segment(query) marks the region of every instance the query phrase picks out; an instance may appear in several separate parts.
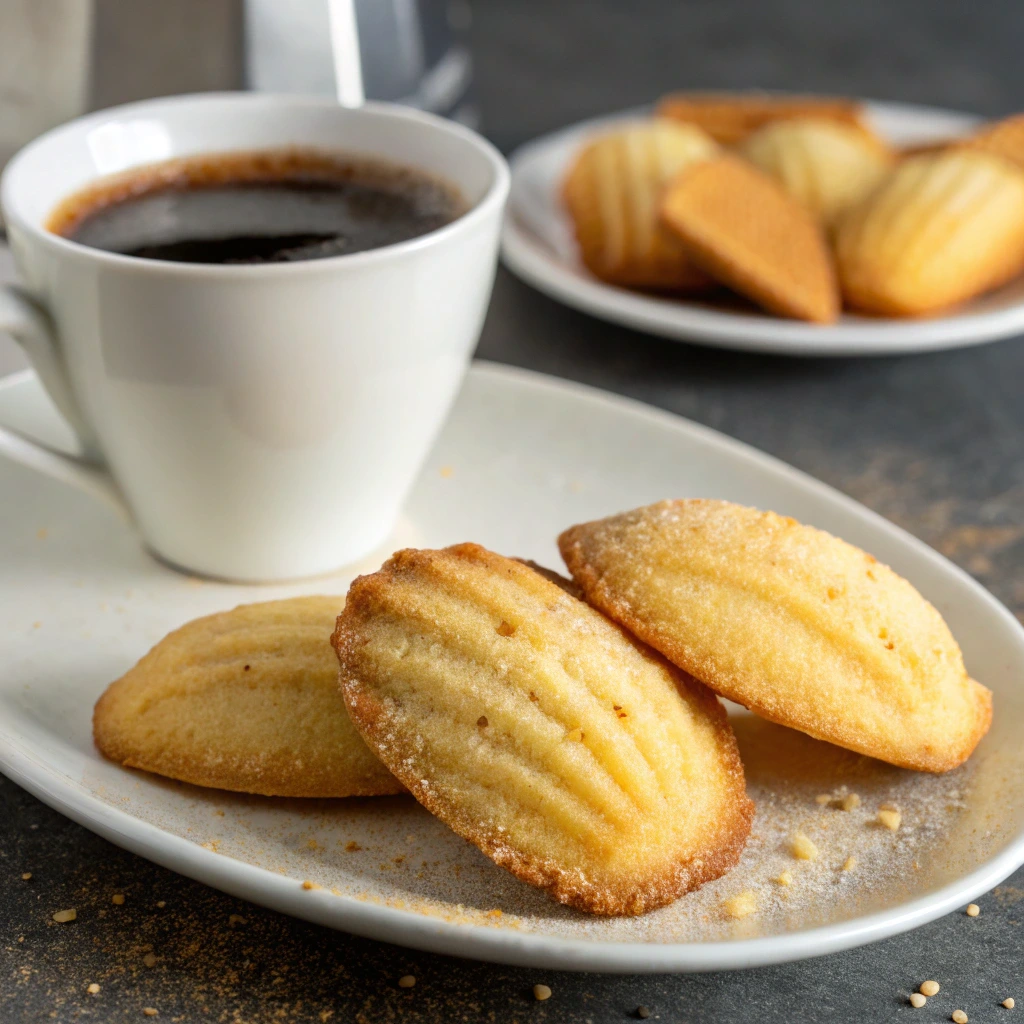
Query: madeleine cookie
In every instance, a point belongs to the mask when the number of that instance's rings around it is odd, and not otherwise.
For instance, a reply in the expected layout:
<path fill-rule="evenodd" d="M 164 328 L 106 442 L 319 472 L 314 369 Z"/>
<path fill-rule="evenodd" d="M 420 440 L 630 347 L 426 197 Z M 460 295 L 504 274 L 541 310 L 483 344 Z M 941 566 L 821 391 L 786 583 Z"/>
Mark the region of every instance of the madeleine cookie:
<path fill-rule="evenodd" d="M 607 282 L 625 287 L 678 291 L 707 288 L 711 281 L 687 259 L 680 245 L 658 222 L 658 203 L 663 186 L 684 166 L 714 154 L 717 148 L 707 136 L 695 128 L 650 120 L 624 127 L 591 141 L 578 155 L 563 185 L 563 195 L 572 219 L 582 261 L 594 275 Z"/>
<path fill-rule="evenodd" d="M 402 792 L 404 788 L 369 750 L 349 719 L 337 687 L 337 664 L 328 638 L 344 599 L 337 596 L 300 598 L 248 605 L 192 621 L 167 636 L 124 676 L 109 686 L 96 705 L 93 720 L 94 743 L 105 756 L 122 764 L 198 785 L 271 796 L 331 797 L 384 795 Z"/>
<path fill-rule="evenodd" d="M 659 117 L 697 126 L 722 145 L 735 145 L 764 125 L 784 120 L 811 118 L 852 126 L 869 133 L 861 104 L 848 99 L 829 97 L 771 95 L 766 93 L 748 92 L 744 93 L 676 93 L 665 96 L 658 103 L 656 112 Z"/>
<path fill-rule="evenodd" d="M 787 192 L 806 206 L 825 224 L 831 223 L 839 213 L 868 194 L 884 176 L 892 164 L 892 155 L 886 147 L 857 127 L 842 123 L 807 118 L 773 122 L 756 131 L 746 139 L 741 148 L 742 155 L 781 184 Z"/>
<path fill-rule="evenodd" d="M 844 297 L 852 307 L 883 315 L 920 315 L 952 306 L 1000 285 L 1018 273 L 1024 263 L 1024 172 L 1001 158 L 960 147 L 936 154 L 909 158 L 896 167 L 867 199 L 845 213 L 838 222 L 835 238 L 836 261 Z"/>
<path fill-rule="evenodd" d="M 821 228 L 807 209 L 785 192 L 777 182 L 736 156 L 722 156 L 693 165 L 678 175 L 664 192 L 661 205 L 662 223 L 683 243 L 691 259 L 718 280 L 773 312 L 788 317 L 823 323 L 833 322 L 838 316 L 839 298 L 831 261 Z"/>
<path fill-rule="evenodd" d="M 985 125 L 973 135 L 964 140 L 959 141 L 958 145 L 971 149 L 979 150 L 1006 159 L 1024 170 L 1024 114 L 1018 114 L 1002 120 Z"/>
<path fill-rule="evenodd" d="M 781 516 L 718 500 L 668 501 L 569 529 L 558 539 L 562 555 L 589 601 L 718 693 L 775 722 L 902 767 L 942 773 L 967 759 L 990 725 L 991 692 L 967 676 L 959 648 L 940 614 L 904 579 L 862 551 L 830 535 Z"/>
<path fill-rule="evenodd" d="M 725 712 L 712 693 L 669 665 L 602 615 L 525 565 L 469 543 L 438 551 L 400 550 L 378 573 L 355 580 L 332 639 L 340 659 L 342 688 L 351 717 L 370 746 L 424 806 L 504 868 L 563 903 L 599 914 L 637 914 L 665 905 L 735 865 L 749 832 L 754 805 L 746 798 L 742 768 Z"/>

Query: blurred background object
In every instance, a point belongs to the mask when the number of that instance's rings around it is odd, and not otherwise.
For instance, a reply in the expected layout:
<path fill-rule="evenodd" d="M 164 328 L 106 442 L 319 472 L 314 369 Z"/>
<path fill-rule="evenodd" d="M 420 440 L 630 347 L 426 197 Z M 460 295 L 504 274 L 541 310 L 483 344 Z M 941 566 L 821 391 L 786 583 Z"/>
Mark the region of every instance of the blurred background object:
<path fill-rule="evenodd" d="M 81 113 L 87 107 L 93 7 L 92 0 L 4 0 L 0 5 L 0 168 L 24 144 L 44 131 Z"/>
<path fill-rule="evenodd" d="M 469 51 L 458 35 L 468 25 L 468 6 L 446 0 L 358 0 L 354 3 L 367 98 L 397 102 L 464 121 L 476 121 L 476 114 L 469 97 L 471 66 Z M 328 0 L 244 0 L 244 75 L 247 87 L 261 91 L 335 95 L 335 78 L 331 50 Z"/>
<path fill-rule="evenodd" d="M 334 76 L 330 50 L 329 0 L 111 0 L 96 0 L 96 29 L 93 50 L 93 109 L 163 94 L 243 88 L 281 92 L 335 95 Z M 470 13 L 464 0 L 354 0 L 367 98 L 408 104 L 465 121 L 476 119 L 471 92 L 471 61 L 464 41 Z M 87 5 L 94 0 L 62 0 L 66 3 Z"/>
<path fill-rule="evenodd" d="M 327 0 L 83 0 L 0 0 L 0 167 L 24 144 L 44 131 L 85 111 L 154 96 L 189 92 L 239 89 L 335 95 Z M 472 66 L 465 38 L 470 12 L 464 0 L 354 0 L 367 98 L 403 103 L 469 123 L 478 120 L 471 90 Z"/>

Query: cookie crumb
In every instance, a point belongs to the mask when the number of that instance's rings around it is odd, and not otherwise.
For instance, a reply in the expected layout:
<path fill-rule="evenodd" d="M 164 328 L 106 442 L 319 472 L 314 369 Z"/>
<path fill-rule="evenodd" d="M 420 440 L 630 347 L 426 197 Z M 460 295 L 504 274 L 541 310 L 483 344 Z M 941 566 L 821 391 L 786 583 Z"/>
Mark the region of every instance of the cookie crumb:
<path fill-rule="evenodd" d="M 55 912 L 52 916 L 53 921 L 60 923 L 74 922 L 77 917 L 77 911 L 74 909 L 68 909 Z"/>
<path fill-rule="evenodd" d="M 836 806 L 843 811 L 850 811 L 859 807 L 861 803 L 859 795 L 855 793 L 850 793 L 838 800 Z"/>
<path fill-rule="evenodd" d="M 926 997 L 918 992 L 910 994 L 909 1000 L 912 1006 L 919 1008 L 923 1007 L 927 1001 Z"/>
<path fill-rule="evenodd" d="M 166 907 L 166 901 L 161 900 L 156 903 L 157 907 L 162 909 Z"/>
<path fill-rule="evenodd" d="M 962 1009 L 956 1009 L 951 1015 L 951 1019 L 957 1024 L 967 1024 L 969 1019 L 967 1014 Z"/>
<path fill-rule="evenodd" d="M 149 967 L 153 967 L 157 962 L 157 958 L 155 954 L 151 953 L 147 953 L 143 959 L 145 966 Z"/>
<path fill-rule="evenodd" d="M 397 984 L 401 988 L 409 989 L 414 987 L 416 983 L 416 978 L 412 975 L 406 975 L 401 977 L 400 977 Z"/>
<path fill-rule="evenodd" d="M 125 896 L 122 894 L 114 894 L 111 898 L 112 902 L 116 905 L 123 905 L 125 901 Z"/>
<path fill-rule="evenodd" d="M 21 875 L 21 879 L 24 881 L 29 881 L 32 877 L 32 872 L 23 872 Z"/>
<path fill-rule="evenodd" d="M 549 986 L 542 984 L 536 984 L 533 989 L 534 998 L 538 1001 L 543 1001 L 549 999 L 553 993 Z"/>
<path fill-rule="evenodd" d="M 972 917 L 976 917 L 980 915 L 980 907 L 976 904 L 972 903 L 967 906 L 966 911 L 967 916 Z"/>
<path fill-rule="evenodd" d="M 933 980 L 925 980 L 919 987 L 919 992 L 925 996 L 930 997 L 935 995 L 940 991 L 940 987 L 939 983 Z"/>
<path fill-rule="evenodd" d="M 100 985 L 94 982 L 87 985 L 87 993 L 94 995 L 99 993 L 101 989 Z"/>
<path fill-rule="evenodd" d="M 895 831 L 899 829 L 901 822 L 901 815 L 899 811 L 891 809 L 891 804 L 880 809 L 877 816 L 878 823 L 891 831 Z"/>
<path fill-rule="evenodd" d="M 228 920 L 229 927 L 233 927 L 237 925 L 243 926 L 247 924 L 247 918 L 241 915 L 235 914 L 230 914 Z"/>
<path fill-rule="evenodd" d="M 301 887 L 305 890 L 317 890 L 322 889 L 320 885 L 314 882 L 309 880 L 304 880 Z"/>
<path fill-rule="evenodd" d="M 783 870 L 775 880 L 780 886 L 788 886 L 792 884 L 793 878 L 792 873 L 788 870 Z"/>
<path fill-rule="evenodd" d="M 818 849 L 811 839 L 802 832 L 797 832 L 791 837 L 790 848 L 792 855 L 796 858 L 801 860 L 814 861 L 818 858 L 819 853 Z"/>
<path fill-rule="evenodd" d="M 841 870 L 844 872 L 848 872 L 852 871 L 856 868 L 858 863 L 856 857 L 851 855 L 846 860 L 843 865 Z"/>
<path fill-rule="evenodd" d="M 652 1015 L 648 1007 L 644 1005 L 639 1005 L 636 1010 L 636 1016 L 640 1019 L 647 1019 Z"/>
<path fill-rule="evenodd" d="M 723 909 L 728 916 L 737 919 L 744 918 L 757 911 L 756 894 L 752 891 L 748 890 L 723 901 Z"/>
<path fill-rule="evenodd" d="M 158 1015 L 158 1009 L 151 1007 L 144 1007 L 142 1011 L 144 1015 L 152 1017 Z"/>
<path fill-rule="evenodd" d="M 1007 1009 L 1013 1009 L 1015 1006 L 1015 1001 L 1013 997 L 1009 997 L 1002 1001 L 1001 1005 Z"/>

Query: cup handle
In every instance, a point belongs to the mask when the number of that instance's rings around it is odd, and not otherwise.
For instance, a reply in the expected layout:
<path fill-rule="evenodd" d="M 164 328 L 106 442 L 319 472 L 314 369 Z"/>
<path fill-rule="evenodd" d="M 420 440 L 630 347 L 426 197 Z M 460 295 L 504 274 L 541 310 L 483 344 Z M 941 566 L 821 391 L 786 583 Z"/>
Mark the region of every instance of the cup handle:
<path fill-rule="evenodd" d="M 71 426 L 79 440 L 83 454 L 77 457 L 55 449 L 0 423 L 0 452 L 14 461 L 102 499 L 127 519 L 131 517 L 125 502 L 109 473 L 102 466 L 98 446 L 73 396 L 59 353 L 49 316 L 29 296 L 16 286 L 5 284 L 0 286 L 0 331 L 9 333 L 25 352 L 54 404 Z"/>

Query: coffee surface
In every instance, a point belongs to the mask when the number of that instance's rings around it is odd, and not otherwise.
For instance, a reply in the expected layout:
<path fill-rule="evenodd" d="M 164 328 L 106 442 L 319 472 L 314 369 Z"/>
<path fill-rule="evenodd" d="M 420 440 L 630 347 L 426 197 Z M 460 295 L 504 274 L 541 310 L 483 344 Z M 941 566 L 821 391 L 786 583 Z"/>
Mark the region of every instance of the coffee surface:
<path fill-rule="evenodd" d="M 92 248 L 142 258 L 206 264 L 257 264 L 315 259 L 361 252 L 418 237 L 453 221 L 465 208 L 455 187 L 419 171 L 378 161 L 316 151 L 291 149 L 271 152 L 214 154 L 143 167 L 97 183 L 63 201 L 50 217 L 49 230 Z"/>

